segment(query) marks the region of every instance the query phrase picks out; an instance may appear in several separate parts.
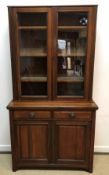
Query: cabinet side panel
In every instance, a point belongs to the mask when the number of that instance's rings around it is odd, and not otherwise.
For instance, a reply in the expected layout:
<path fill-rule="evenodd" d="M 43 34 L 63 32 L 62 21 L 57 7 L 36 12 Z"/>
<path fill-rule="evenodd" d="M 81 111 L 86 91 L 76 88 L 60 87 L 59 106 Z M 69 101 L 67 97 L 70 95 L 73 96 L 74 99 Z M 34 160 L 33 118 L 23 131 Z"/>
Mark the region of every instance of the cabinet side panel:
<path fill-rule="evenodd" d="M 10 109 L 9 113 L 10 121 L 10 132 L 11 140 L 11 144 L 12 158 L 12 167 L 13 171 L 16 171 L 17 167 L 17 162 L 16 164 L 17 156 L 17 152 L 15 144 L 15 135 L 14 128 L 13 117 L 13 113 Z"/>
<path fill-rule="evenodd" d="M 91 86 L 89 86 L 90 91 L 89 89 L 90 94 L 89 95 L 89 99 L 91 99 L 92 97 L 93 88 L 92 90 L 93 84 L 93 76 L 94 64 L 95 50 L 96 36 L 96 26 L 97 12 L 97 7 L 93 7 L 95 8 L 92 8 L 92 15 L 91 13 L 92 17 L 92 34 L 93 34 L 91 46 L 90 58 L 92 59 L 90 59 L 91 61 L 90 73 L 91 79 L 90 77 L 91 82 L 90 80 Z"/>
<path fill-rule="evenodd" d="M 88 168 L 89 172 L 92 172 L 93 170 L 93 161 L 94 149 L 94 145 L 95 133 L 95 129 L 96 115 L 96 111 L 93 111 L 92 114 L 92 119 L 91 132 L 91 136 L 90 149 L 90 153 L 89 157 L 90 155 L 89 162 L 89 170 Z"/>
<path fill-rule="evenodd" d="M 88 37 L 87 52 L 87 63 L 85 73 L 86 74 L 85 89 L 86 99 L 92 99 L 92 93 L 93 77 L 93 73 L 94 61 L 95 45 L 95 40 L 96 24 L 96 15 L 97 11 L 96 7 L 92 8 L 93 7 L 90 7 L 89 12 L 89 17 L 88 32 Z"/>
<path fill-rule="evenodd" d="M 17 76 L 17 72 L 16 57 L 16 52 L 17 48 L 16 41 L 16 33 L 15 20 L 15 16 L 14 9 L 10 8 L 8 8 L 9 20 L 9 25 L 10 41 L 10 45 L 11 57 L 12 71 L 13 87 L 13 96 L 14 100 L 18 99 L 18 89 Z"/>

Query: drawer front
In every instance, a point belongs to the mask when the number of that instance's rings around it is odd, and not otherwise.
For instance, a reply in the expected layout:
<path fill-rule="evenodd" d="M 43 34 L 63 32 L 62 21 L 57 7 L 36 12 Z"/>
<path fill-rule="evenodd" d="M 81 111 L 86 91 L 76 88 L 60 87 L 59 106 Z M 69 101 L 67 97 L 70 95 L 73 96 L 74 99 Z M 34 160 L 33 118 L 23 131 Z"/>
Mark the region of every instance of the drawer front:
<path fill-rule="evenodd" d="M 44 119 L 52 117 L 51 116 L 51 115 L 50 111 L 14 111 L 14 118 L 15 120 L 20 119 Z"/>
<path fill-rule="evenodd" d="M 59 119 L 68 119 L 77 120 L 75 119 L 79 120 L 90 121 L 91 119 L 91 112 L 83 111 L 55 111 L 54 114 L 54 118 Z"/>

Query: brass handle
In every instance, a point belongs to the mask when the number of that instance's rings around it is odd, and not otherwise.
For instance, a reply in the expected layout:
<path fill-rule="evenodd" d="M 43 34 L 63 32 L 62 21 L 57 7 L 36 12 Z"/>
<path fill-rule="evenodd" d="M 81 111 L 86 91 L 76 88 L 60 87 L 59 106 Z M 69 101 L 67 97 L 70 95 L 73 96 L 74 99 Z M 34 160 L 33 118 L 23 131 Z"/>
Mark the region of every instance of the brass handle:
<path fill-rule="evenodd" d="M 34 112 L 32 112 L 29 114 L 29 118 L 34 119 L 36 116 Z"/>
<path fill-rule="evenodd" d="M 72 112 L 72 113 L 69 114 L 69 117 L 73 119 L 77 116 L 74 115 L 76 114 Z"/>

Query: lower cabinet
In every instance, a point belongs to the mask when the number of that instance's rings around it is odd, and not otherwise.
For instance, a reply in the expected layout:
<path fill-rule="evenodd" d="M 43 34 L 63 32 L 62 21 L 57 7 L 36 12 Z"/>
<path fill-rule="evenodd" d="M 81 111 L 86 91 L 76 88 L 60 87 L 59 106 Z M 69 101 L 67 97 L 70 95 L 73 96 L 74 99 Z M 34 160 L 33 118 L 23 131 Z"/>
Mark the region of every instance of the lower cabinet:
<path fill-rule="evenodd" d="M 12 149 L 13 167 L 13 171 L 18 169 L 39 168 L 43 167 L 44 168 L 51 168 L 64 169 L 62 168 L 69 169 L 67 168 L 74 169 L 81 169 L 86 170 L 92 172 L 93 157 L 93 153 L 94 131 L 94 123 L 95 119 L 94 112 L 88 111 L 74 111 L 76 112 L 68 111 L 48 111 L 43 112 L 39 111 L 21 111 L 14 111 L 10 112 L 11 132 Z"/>
<path fill-rule="evenodd" d="M 90 146 L 90 123 L 86 122 L 82 122 L 64 121 L 56 121 L 55 134 L 55 149 L 56 163 L 59 164 L 64 164 L 64 166 L 69 166 L 69 167 L 77 165 L 75 166 L 79 167 L 85 167 L 87 164 L 89 152 Z"/>
<path fill-rule="evenodd" d="M 35 122 L 31 121 L 28 122 L 24 121 L 19 121 L 14 124 L 14 126 L 16 135 L 15 138 L 15 145 L 17 153 L 18 163 L 20 164 L 20 161 L 29 163 L 28 162 L 28 160 L 35 161 L 38 163 L 45 164 L 47 164 L 49 161 L 50 139 L 50 127 L 49 122 L 45 121 L 42 122 L 40 121 Z M 22 164 L 19 166 L 23 166 L 23 164 Z"/>
<path fill-rule="evenodd" d="M 63 165 L 67 167 L 86 167 L 88 163 L 89 155 L 90 151 L 90 147 L 91 139 L 90 141 L 91 135 L 91 112 L 83 111 L 59 111 L 58 112 L 54 112 L 54 117 L 56 118 L 55 125 L 55 129 L 54 134 L 55 134 L 54 138 L 55 142 L 55 159 L 57 164 L 59 164 Z"/>

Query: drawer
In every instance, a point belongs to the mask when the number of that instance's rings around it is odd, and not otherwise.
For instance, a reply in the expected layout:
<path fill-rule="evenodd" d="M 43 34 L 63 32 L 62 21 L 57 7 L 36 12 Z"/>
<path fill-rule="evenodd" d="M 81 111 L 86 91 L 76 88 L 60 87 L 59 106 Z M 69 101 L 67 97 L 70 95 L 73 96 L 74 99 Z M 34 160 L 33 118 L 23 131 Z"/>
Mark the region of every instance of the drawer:
<path fill-rule="evenodd" d="M 52 117 L 51 116 L 51 115 L 50 111 L 14 111 L 14 119 L 17 119 L 15 120 L 20 119 L 40 119 L 38 118 L 44 119 Z"/>
<path fill-rule="evenodd" d="M 89 121 L 91 120 L 91 112 L 83 111 L 55 111 L 54 114 L 54 118 L 59 119 L 71 119 L 76 120 L 76 119 L 80 120 Z"/>

